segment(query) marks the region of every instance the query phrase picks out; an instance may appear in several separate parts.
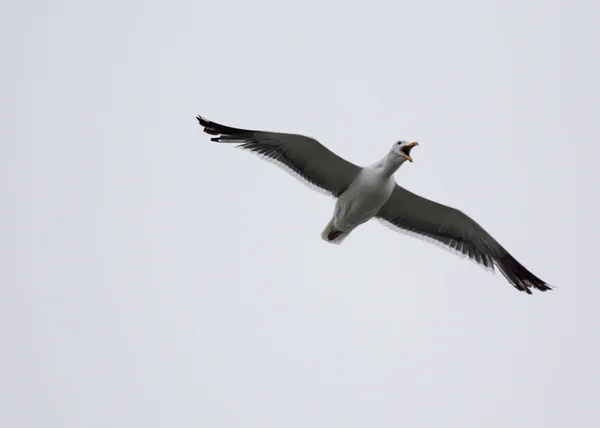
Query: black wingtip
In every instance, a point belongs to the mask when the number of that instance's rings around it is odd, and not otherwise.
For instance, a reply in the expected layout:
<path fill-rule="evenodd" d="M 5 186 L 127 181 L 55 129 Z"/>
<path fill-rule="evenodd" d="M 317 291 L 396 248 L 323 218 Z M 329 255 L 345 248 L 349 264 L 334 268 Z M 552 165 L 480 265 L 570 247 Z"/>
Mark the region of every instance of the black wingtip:
<path fill-rule="evenodd" d="M 230 139 L 227 137 L 239 137 L 237 138 L 232 138 L 232 140 L 239 139 L 246 137 L 256 132 L 251 130 L 235 128 L 217 123 L 209 120 L 199 115 L 196 116 L 196 117 L 200 125 L 204 128 L 204 132 L 210 135 L 214 135 L 219 136 L 215 138 L 211 138 L 211 141 L 220 142 L 224 139 Z"/>
<path fill-rule="evenodd" d="M 199 115 L 196 116 L 196 117 L 198 121 L 201 126 L 207 126 L 210 122 L 206 119 Z"/>
<path fill-rule="evenodd" d="M 210 135 L 217 135 L 225 133 L 225 126 L 217 124 L 199 115 L 196 116 L 196 117 L 200 125 L 204 128 L 204 132 Z M 212 141 L 219 141 L 213 138 Z"/>
<path fill-rule="evenodd" d="M 510 254 L 506 253 L 498 260 L 498 267 L 515 288 L 530 295 L 532 294 L 532 288 L 542 292 L 550 291 L 554 289 L 547 283 L 539 278 L 527 269 L 513 257 Z"/>
<path fill-rule="evenodd" d="M 199 115 L 196 116 L 196 117 L 199 123 L 203 128 L 204 126 L 204 131 L 211 130 L 213 127 L 214 129 L 212 122 L 206 119 Z"/>

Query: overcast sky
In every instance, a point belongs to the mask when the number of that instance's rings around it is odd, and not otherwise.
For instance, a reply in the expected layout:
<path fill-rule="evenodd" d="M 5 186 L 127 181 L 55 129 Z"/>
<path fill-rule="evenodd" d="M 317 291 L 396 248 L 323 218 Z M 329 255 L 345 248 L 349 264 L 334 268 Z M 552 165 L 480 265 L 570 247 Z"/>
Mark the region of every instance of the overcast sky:
<path fill-rule="evenodd" d="M 591 1 L 340 1 L 81 1 L 5 1 L 0 8 L 1 37 L 0 218 L 0 427 L 200 427 L 204 428 L 361 427 L 600 427 L 600 361 L 598 260 L 600 93 L 598 5 Z M 402 166 L 395 179 L 415 193 L 461 209 L 482 225 L 525 266 L 558 289 L 529 296 L 516 290 L 498 272 L 494 275 L 431 244 L 396 233 L 374 221 L 359 227 L 340 247 L 325 243 L 319 236 L 333 213 L 334 200 L 311 190 L 272 165 L 231 146 L 212 144 L 195 121 L 196 113 L 232 126 L 307 134 L 349 160 L 364 166 L 382 157 L 397 139 L 418 140 L 413 163 Z"/>

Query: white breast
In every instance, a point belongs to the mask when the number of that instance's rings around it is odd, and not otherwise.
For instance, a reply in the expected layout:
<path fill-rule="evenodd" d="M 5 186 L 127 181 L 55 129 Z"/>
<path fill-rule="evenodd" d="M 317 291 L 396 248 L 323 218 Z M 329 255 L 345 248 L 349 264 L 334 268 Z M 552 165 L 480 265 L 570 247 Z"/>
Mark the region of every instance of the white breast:
<path fill-rule="evenodd" d="M 395 184 L 393 177 L 386 176 L 382 168 L 372 167 L 368 167 L 363 169 L 345 192 L 339 197 L 335 207 L 334 218 L 334 226 L 337 230 L 348 232 L 376 215 L 388 199 L 393 191 Z"/>

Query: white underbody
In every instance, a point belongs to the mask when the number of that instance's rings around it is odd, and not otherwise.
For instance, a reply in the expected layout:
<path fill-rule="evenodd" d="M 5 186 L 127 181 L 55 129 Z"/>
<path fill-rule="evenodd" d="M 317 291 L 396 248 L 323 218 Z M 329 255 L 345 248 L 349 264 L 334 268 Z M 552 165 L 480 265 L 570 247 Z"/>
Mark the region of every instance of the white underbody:
<path fill-rule="evenodd" d="M 357 176 L 347 189 L 338 199 L 336 203 L 332 223 L 333 227 L 337 230 L 347 234 L 355 228 L 373 218 L 380 210 L 390 197 L 396 184 L 394 178 L 385 172 L 383 166 L 379 165 L 374 165 L 363 169 Z"/>

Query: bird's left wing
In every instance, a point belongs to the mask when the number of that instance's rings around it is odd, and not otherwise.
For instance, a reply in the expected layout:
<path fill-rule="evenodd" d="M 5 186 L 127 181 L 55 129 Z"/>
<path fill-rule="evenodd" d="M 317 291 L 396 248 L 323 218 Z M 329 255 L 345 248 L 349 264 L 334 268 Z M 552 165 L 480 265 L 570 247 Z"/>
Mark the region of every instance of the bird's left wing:
<path fill-rule="evenodd" d="M 379 212 L 376 217 L 400 229 L 430 238 L 469 257 L 478 263 L 493 270 L 495 265 L 515 288 L 528 294 L 532 294 L 531 287 L 544 292 L 551 289 L 549 285 L 540 279 L 528 270 L 503 248 L 496 240 L 471 218 L 460 211 L 424 198 L 397 185 L 389 199 Z"/>
<path fill-rule="evenodd" d="M 211 141 L 226 143 L 239 143 L 239 147 L 253 152 L 274 162 L 305 182 L 337 198 L 346 189 L 362 168 L 340 157 L 314 139 L 303 135 L 261 131 L 235 128 L 219 124 L 198 116 L 196 117 L 206 133 L 216 136 Z"/>

